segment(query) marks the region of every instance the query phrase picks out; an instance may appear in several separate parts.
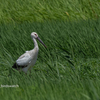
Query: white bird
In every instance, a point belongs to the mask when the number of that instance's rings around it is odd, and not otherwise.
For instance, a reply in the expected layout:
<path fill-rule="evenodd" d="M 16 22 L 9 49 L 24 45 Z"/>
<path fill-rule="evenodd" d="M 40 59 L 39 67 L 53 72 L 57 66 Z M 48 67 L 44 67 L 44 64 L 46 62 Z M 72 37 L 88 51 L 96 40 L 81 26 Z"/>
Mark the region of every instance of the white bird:
<path fill-rule="evenodd" d="M 17 69 L 18 70 L 22 69 L 23 72 L 27 73 L 27 71 L 33 69 L 31 68 L 35 65 L 37 58 L 39 49 L 36 39 L 39 40 L 46 48 L 46 46 L 40 38 L 39 38 L 37 33 L 36 32 L 32 32 L 31 35 L 31 37 L 34 43 L 34 49 L 33 49 L 29 51 L 25 51 L 27 52 L 25 53 L 18 58 L 12 67 L 13 68 Z"/>

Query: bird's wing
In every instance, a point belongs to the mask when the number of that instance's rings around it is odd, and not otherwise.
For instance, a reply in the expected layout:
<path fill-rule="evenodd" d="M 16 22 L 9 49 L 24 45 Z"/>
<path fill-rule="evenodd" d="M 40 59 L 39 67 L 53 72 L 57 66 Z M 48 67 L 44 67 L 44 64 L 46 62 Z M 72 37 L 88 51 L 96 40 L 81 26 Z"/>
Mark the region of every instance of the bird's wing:
<path fill-rule="evenodd" d="M 17 59 L 16 62 L 17 64 L 21 66 L 25 66 L 29 64 L 31 60 L 31 57 L 29 53 L 26 53 L 24 54 Z"/>

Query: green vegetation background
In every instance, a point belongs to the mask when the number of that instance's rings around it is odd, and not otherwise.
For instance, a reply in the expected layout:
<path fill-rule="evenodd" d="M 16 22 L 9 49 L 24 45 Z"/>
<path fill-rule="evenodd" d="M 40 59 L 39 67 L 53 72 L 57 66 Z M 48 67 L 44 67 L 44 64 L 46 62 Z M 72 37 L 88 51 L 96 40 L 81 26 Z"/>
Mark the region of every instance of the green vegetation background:
<path fill-rule="evenodd" d="M 84 19 L 84 20 L 92 18 L 98 18 L 100 15 L 100 1 L 98 0 L 9 0 L 0 0 L 0 22 L 10 22 L 14 21 L 19 22 L 29 21 L 33 22 L 34 21 L 43 22 L 45 20 L 53 20 L 51 19 L 57 20 L 55 19 L 62 20 L 69 20 Z"/>
<path fill-rule="evenodd" d="M 100 26 L 100 1 L 98 0 L 41 0 L 0 0 L 0 58 L 0 85 L 17 85 L 20 87 L 0 87 L 0 100 L 31 100 L 100 100 L 100 30 L 99 32 Z M 34 45 L 31 39 L 30 35 L 32 31 L 37 32 L 39 36 L 47 46 L 46 50 L 38 41 L 39 48 L 39 52 L 38 59 L 33 69 L 31 74 L 26 75 L 15 70 L 12 70 L 11 67 L 19 56 L 25 52 L 25 51 L 33 49 Z"/>

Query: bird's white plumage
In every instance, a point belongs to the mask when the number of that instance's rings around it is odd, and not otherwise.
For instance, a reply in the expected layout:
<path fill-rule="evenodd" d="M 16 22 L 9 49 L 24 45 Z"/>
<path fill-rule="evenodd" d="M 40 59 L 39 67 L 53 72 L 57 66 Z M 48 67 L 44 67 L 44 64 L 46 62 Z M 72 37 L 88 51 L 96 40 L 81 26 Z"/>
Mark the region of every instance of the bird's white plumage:
<path fill-rule="evenodd" d="M 29 53 L 25 53 L 25 54 L 19 57 L 16 61 L 17 64 L 21 66 L 23 66 L 28 65 L 31 59 L 31 57 Z"/>
<path fill-rule="evenodd" d="M 12 67 L 15 68 L 19 67 L 20 68 L 21 67 L 23 72 L 24 71 L 26 74 L 28 70 L 33 68 L 32 67 L 34 66 L 35 63 L 36 63 L 37 57 L 38 56 L 38 51 L 39 51 L 38 45 L 36 39 L 39 40 L 46 47 L 45 44 L 42 42 L 42 40 L 38 37 L 37 33 L 34 32 L 31 33 L 31 36 L 34 43 L 34 49 L 31 50 L 30 51 L 26 51 L 27 52 L 22 55 L 16 60 L 16 64 L 14 64 Z M 16 65 L 16 64 L 18 64 Z M 18 65 L 18 66 L 17 66 Z"/>
<path fill-rule="evenodd" d="M 28 52 L 27 50 L 26 53 Z"/>

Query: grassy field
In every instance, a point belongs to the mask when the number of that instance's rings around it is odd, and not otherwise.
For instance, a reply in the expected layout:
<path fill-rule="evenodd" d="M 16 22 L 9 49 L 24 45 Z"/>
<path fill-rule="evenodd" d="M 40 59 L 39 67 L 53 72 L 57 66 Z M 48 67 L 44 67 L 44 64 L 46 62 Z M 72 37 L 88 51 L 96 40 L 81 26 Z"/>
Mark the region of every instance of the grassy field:
<path fill-rule="evenodd" d="M 49 20 L 53 19 L 60 20 L 76 20 L 83 19 L 85 20 L 90 18 L 97 19 L 100 15 L 100 1 L 98 0 L 48 0 L 16 0 L 1 0 L 0 3 L 0 22 L 6 23 L 13 22 L 22 22 L 26 21 L 31 22 L 36 21 L 43 22 L 45 20 Z"/>
<path fill-rule="evenodd" d="M 76 0 L 39 0 L 1 0 L 0 3 L 0 61 L 0 100 L 31 100 L 100 100 L 100 30 L 99 32 L 100 26 L 100 2 L 97 0 L 80 0 L 82 1 Z M 38 42 L 39 48 L 39 53 L 37 61 L 35 65 L 32 70 L 32 74 L 25 75 L 23 72 L 21 73 L 11 68 L 14 63 L 20 55 L 24 53 L 25 51 L 33 49 L 34 45 L 30 35 L 33 31 L 38 33 L 39 36 L 47 46 L 47 49 L 45 48 Z M 2 87 L 2 85 L 17 85 L 20 87 Z"/>
<path fill-rule="evenodd" d="M 19 85 L 19 87 L 13 88 L 15 87 L 10 88 L 2 87 L 0 89 L 0 99 L 5 100 L 14 100 L 17 98 L 20 100 L 24 99 L 25 100 L 32 100 L 30 99 L 39 100 L 100 100 L 100 45 L 100 31 L 99 33 L 100 25 L 100 19 L 99 19 L 95 21 L 90 20 L 86 21 L 73 22 L 59 21 L 46 21 L 43 23 L 35 22 L 31 23 L 25 22 L 21 24 L 14 23 L 8 24 L 1 24 L 0 29 L 0 47 L 1 45 L 0 52 L 0 84 L 3 85 Z M 31 74 L 28 73 L 27 77 L 24 73 L 18 74 L 20 73 L 16 71 L 14 72 L 11 68 L 11 67 L 18 57 L 26 51 L 29 50 L 33 49 L 34 45 L 32 40 L 31 39 L 30 34 L 33 30 L 34 31 L 38 33 L 39 37 L 43 40 L 47 47 L 47 49 L 46 49 L 39 43 L 38 43 L 40 48 L 39 52 L 38 59 L 33 69 Z"/>

